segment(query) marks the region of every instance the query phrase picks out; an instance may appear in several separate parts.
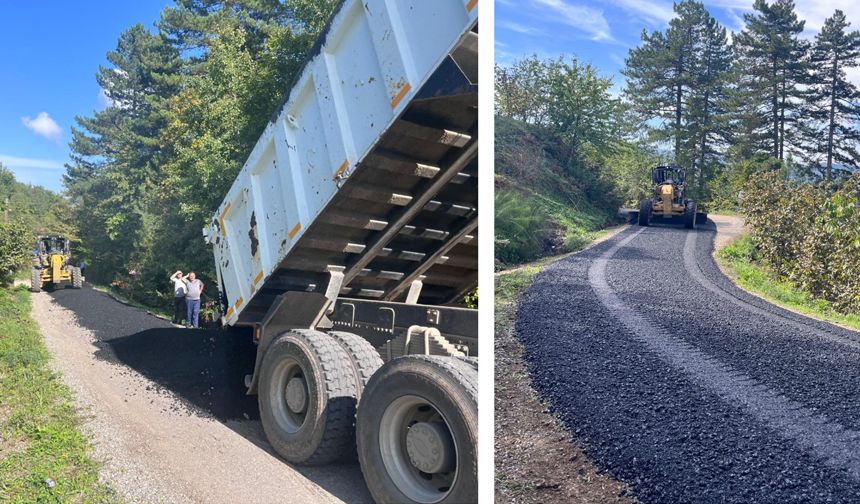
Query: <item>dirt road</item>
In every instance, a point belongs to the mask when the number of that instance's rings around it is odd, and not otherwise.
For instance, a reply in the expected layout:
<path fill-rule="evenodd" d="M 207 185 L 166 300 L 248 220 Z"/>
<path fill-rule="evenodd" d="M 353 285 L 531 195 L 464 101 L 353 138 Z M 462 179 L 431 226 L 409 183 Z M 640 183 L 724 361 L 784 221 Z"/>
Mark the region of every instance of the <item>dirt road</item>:
<path fill-rule="evenodd" d="M 245 396 L 242 377 L 253 369 L 255 348 L 247 335 L 211 330 L 189 330 L 177 328 L 138 309 L 121 304 L 102 293 L 87 288 L 34 294 L 33 315 L 39 324 L 64 380 L 73 388 L 86 418 L 85 429 L 94 441 L 94 455 L 105 463 L 102 475 L 132 502 L 198 502 L 205 503 L 272 502 L 371 502 L 357 463 L 313 468 L 294 468 L 277 457 L 267 444 L 259 420 L 256 397 Z"/>
<path fill-rule="evenodd" d="M 518 313 L 517 332 L 522 340 L 535 387 L 601 469 L 631 486 L 634 496 L 648 503 L 701 502 L 855 502 L 860 492 L 860 334 L 783 310 L 740 290 L 721 274 L 712 257 L 715 227 L 711 221 L 698 231 L 658 225 L 647 228 L 633 226 L 599 246 L 545 268 L 524 296 Z"/>

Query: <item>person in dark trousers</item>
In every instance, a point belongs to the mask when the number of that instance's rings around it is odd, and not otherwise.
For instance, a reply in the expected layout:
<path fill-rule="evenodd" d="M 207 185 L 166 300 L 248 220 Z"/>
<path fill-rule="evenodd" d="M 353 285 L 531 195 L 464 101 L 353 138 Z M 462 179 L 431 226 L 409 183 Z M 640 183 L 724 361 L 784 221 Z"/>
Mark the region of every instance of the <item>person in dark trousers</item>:
<path fill-rule="evenodd" d="M 189 327 L 199 328 L 198 322 L 200 303 L 200 299 L 203 293 L 204 287 L 203 282 L 196 278 L 196 274 L 192 272 L 182 278 L 186 288 L 187 323 Z"/>
<path fill-rule="evenodd" d="M 178 269 L 170 278 L 174 287 L 174 315 L 172 321 L 175 324 L 181 324 L 186 316 L 186 287 L 182 277 L 182 271 Z"/>

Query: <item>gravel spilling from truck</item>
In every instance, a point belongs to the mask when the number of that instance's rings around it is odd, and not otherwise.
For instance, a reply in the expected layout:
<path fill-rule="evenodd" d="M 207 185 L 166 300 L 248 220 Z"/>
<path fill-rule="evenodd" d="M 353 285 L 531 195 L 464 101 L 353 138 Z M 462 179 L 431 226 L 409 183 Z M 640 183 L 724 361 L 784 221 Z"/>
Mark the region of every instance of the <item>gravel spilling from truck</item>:
<path fill-rule="evenodd" d="M 855 436 L 860 416 L 860 354 L 850 343 L 858 334 L 779 309 L 737 289 L 719 272 L 711 256 L 714 228 L 710 224 L 697 232 L 657 225 L 637 234 L 634 228 L 595 248 L 552 265 L 541 274 L 523 298 L 517 326 L 536 387 L 601 468 L 631 485 L 635 495 L 645 502 L 808 502 L 813 501 L 854 502 L 860 486 L 856 471 Z M 703 286 L 703 280 L 729 294 L 721 295 Z M 684 262 L 685 245 L 695 260 Z M 726 295 L 743 301 L 744 306 L 726 299 Z"/>

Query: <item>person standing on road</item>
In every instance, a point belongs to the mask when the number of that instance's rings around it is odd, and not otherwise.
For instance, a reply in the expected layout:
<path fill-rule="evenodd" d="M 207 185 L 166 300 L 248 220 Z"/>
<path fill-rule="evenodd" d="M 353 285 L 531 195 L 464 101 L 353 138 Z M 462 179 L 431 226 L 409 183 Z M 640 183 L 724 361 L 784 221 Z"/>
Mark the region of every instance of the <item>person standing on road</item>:
<path fill-rule="evenodd" d="M 200 298 L 203 293 L 204 287 L 204 283 L 197 278 L 195 272 L 189 272 L 186 276 L 181 278 L 186 288 L 187 322 L 190 327 L 199 328 L 198 322 L 200 303 Z"/>
<path fill-rule="evenodd" d="M 174 314 L 172 322 L 175 324 L 181 324 L 185 318 L 186 312 L 186 287 L 182 277 L 182 270 L 177 270 L 170 278 L 174 287 Z"/>

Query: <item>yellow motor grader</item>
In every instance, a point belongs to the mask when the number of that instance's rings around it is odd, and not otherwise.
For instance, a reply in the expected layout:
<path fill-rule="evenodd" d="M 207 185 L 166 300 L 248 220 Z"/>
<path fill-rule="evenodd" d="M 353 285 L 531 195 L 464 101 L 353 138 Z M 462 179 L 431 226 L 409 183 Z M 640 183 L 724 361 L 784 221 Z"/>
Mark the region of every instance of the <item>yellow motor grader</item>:
<path fill-rule="evenodd" d="M 668 220 L 677 217 L 682 218 L 686 228 L 695 229 L 697 221 L 703 219 L 702 214 L 697 218 L 697 202 L 686 197 L 686 170 L 677 165 L 670 165 L 658 166 L 652 169 L 653 197 L 641 201 L 638 217 L 638 225 L 643 226 L 649 226 L 653 217 L 661 217 Z"/>
<path fill-rule="evenodd" d="M 81 269 L 71 264 L 70 244 L 68 239 L 60 235 L 39 236 L 37 240 L 33 258 L 33 265 L 31 271 L 31 288 L 32 292 L 38 292 L 47 286 L 56 287 L 64 283 L 70 283 L 73 288 L 82 288 L 82 276 Z"/>

